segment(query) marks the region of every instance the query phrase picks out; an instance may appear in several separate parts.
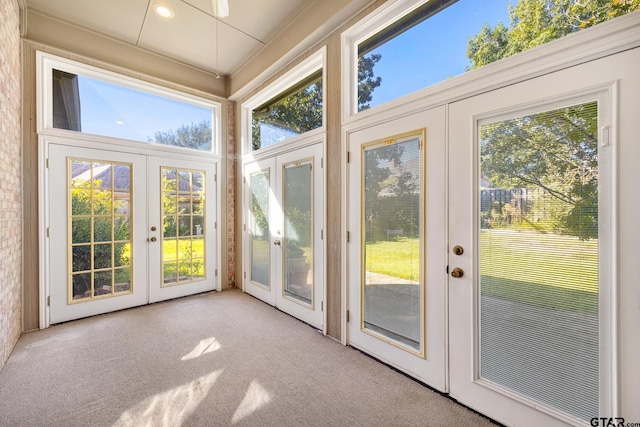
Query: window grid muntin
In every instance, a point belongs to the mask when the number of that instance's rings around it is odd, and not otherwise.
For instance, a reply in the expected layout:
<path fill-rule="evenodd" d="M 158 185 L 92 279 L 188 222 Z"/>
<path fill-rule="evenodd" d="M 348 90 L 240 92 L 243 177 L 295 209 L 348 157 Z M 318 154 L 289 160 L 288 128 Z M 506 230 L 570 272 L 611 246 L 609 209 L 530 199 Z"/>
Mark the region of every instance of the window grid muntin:
<path fill-rule="evenodd" d="M 193 169 L 162 167 L 160 176 L 162 196 L 160 203 L 162 216 L 163 232 L 161 238 L 161 244 L 162 274 L 161 287 L 166 287 L 197 282 L 205 280 L 207 275 L 206 262 L 206 171 Z M 174 228 L 174 233 L 167 233 L 167 223 Z M 187 185 L 187 189 L 179 187 L 181 182 Z M 196 201 L 199 205 L 196 213 L 194 208 Z M 175 213 L 167 213 L 167 209 L 175 210 Z M 182 275 L 181 271 L 188 270 L 188 274 Z M 167 275 L 167 268 L 174 273 Z M 197 190 L 198 180 L 201 186 Z M 180 206 L 180 200 L 184 201 L 182 206 Z M 187 211 L 185 204 L 189 206 Z"/>
<path fill-rule="evenodd" d="M 132 190 L 133 168 L 133 163 L 105 161 L 67 157 L 67 182 L 68 204 L 67 226 L 68 232 L 68 304 L 75 304 L 122 295 L 133 293 L 134 287 L 132 274 L 133 268 L 133 236 L 132 223 L 133 213 L 132 208 L 133 194 Z M 76 242 L 74 236 L 74 219 L 89 221 L 89 241 Z M 74 271 L 74 253 L 76 248 L 88 248 L 89 256 L 89 268 L 80 270 Z M 88 213 L 73 215 L 74 189 L 78 194 L 89 195 L 89 209 Z M 85 297 L 74 298 L 74 278 L 88 275 L 89 284 L 89 296 Z M 96 241 L 95 219 L 102 220 L 108 219 L 110 223 L 110 239 Z M 115 215 L 116 192 L 122 192 L 125 190 L 129 204 L 128 215 Z M 110 245 L 110 265 L 96 268 L 96 247 Z M 127 189 L 114 187 L 115 168 L 119 166 L 128 168 L 127 177 L 129 184 Z M 110 292 L 96 293 L 96 274 L 100 277 L 110 271 Z M 107 195 L 109 202 L 109 213 L 95 214 L 96 194 Z M 128 223 L 127 231 L 128 239 L 115 239 L 115 220 L 124 218 Z M 96 168 L 105 167 L 110 171 L 110 183 L 107 189 L 96 184 L 97 178 L 101 173 L 96 174 Z M 116 245 L 124 245 L 123 254 L 127 244 L 129 247 L 128 263 L 121 262 L 116 265 L 115 254 Z M 88 169 L 73 178 L 73 164 L 88 164 Z M 80 176 L 89 172 L 88 179 L 84 178 L 87 187 L 83 188 L 73 182 Z M 128 283 L 116 284 L 117 273 L 124 274 L 128 269 Z M 118 285 L 129 286 L 120 291 L 117 290 Z"/>

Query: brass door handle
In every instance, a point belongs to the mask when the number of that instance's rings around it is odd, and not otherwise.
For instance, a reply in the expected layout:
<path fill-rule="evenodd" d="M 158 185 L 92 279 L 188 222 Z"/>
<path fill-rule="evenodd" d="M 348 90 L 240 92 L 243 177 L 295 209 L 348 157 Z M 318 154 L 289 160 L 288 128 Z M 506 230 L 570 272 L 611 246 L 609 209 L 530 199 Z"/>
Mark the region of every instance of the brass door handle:
<path fill-rule="evenodd" d="M 149 240 L 152 242 L 156 242 L 157 240 L 158 239 L 154 236 L 153 238 L 152 236 Z"/>
<path fill-rule="evenodd" d="M 463 277 L 464 273 L 465 272 L 461 269 L 456 267 L 452 270 L 451 275 L 454 278 L 459 278 Z"/>
<path fill-rule="evenodd" d="M 281 245 L 281 241 L 279 240 L 274 240 L 274 245 L 278 245 L 279 246 Z"/>
<path fill-rule="evenodd" d="M 457 245 L 453 247 L 453 253 L 456 255 L 461 255 L 465 252 L 464 251 L 463 247 Z"/>

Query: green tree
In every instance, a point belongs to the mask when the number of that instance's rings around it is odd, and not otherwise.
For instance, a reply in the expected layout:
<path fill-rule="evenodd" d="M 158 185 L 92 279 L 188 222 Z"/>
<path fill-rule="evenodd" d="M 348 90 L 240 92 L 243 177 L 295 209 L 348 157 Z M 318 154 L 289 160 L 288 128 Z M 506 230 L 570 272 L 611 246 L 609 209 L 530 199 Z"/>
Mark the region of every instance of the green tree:
<path fill-rule="evenodd" d="M 381 85 L 382 79 L 374 74 L 374 68 L 381 58 L 381 54 L 371 54 L 371 55 L 358 56 L 358 111 L 362 111 L 370 108 L 370 102 L 372 98 L 374 90 Z"/>
<path fill-rule="evenodd" d="M 252 143 L 253 151 L 261 148 L 264 135 L 261 135 L 260 123 L 269 123 L 280 129 L 296 134 L 300 134 L 322 126 L 323 106 L 323 81 L 320 80 L 268 107 L 267 111 L 259 112 L 254 112 L 254 118 L 252 122 Z M 381 58 L 381 54 L 372 54 L 368 56 L 360 57 L 358 61 L 358 112 L 369 108 L 373 92 L 381 83 L 381 78 L 375 76 L 374 67 Z"/>
<path fill-rule="evenodd" d="M 154 138 L 149 138 L 149 142 L 153 142 L 164 145 L 189 148 L 201 150 L 210 150 L 212 146 L 212 129 L 210 120 L 205 120 L 199 123 L 185 124 L 174 130 L 164 131 L 159 131 L 154 134 Z"/>
<path fill-rule="evenodd" d="M 506 189 L 526 188 L 541 190 L 537 201 L 547 206 L 547 218 L 540 226 L 551 227 L 555 231 L 578 236 L 583 239 L 597 238 L 598 169 L 597 148 L 597 102 L 585 104 L 513 119 L 481 127 L 480 139 L 482 174 L 494 186 Z M 558 215 L 553 223 L 550 215 Z"/>
<path fill-rule="evenodd" d="M 82 181 L 76 180 L 71 193 L 71 202 L 74 218 L 72 230 L 72 242 L 79 245 L 73 247 L 72 272 L 91 271 L 91 261 L 93 255 L 94 268 L 106 268 L 111 267 L 111 247 L 108 243 L 115 241 L 129 241 L 129 222 L 127 217 L 123 216 L 114 218 L 112 214 L 124 206 L 122 202 L 114 198 L 111 191 L 94 191 L 89 180 Z M 112 246 L 115 264 L 119 266 L 129 265 L 127 244 L 117 243 Z M 91 288 L 90 275 L 80 274 L 73 277 L 74 295 L 79 295 Z M 101 180 L 94 180 L 93 188 L 101 188 Z M 106 244 L 93 245 L 93 254 L 91 242 L 105 242 Z M 93 208 L 94 218 L 90 217 Z"/>
<path fill-rule="evenodd" d="M 486 23 L 479 33 L 470 39 L 468 44 L 467 55 L 471 62 L 470 68 L 477 68 L 498 60 L 529 49 L 580 30 L 625 14 L 640 8 L 640 0 L 520 0 L 515 6 L 509 5 L 510 23 L 507 27 L 501 23 L 492 28 Z"/>
<path fill-rule="evenodd" d="M 556 231 L 578 236 L 582 239 L 597 238 L 598 167 L 597 162 L 597 104 L 591 103 L 507 121 L 490 126 L 484 126 L 481 131 L 482 173 L 492 184 L 506 189 L 527 188 L 540 191 L 539 202 L 555 206 L 545 214 L 554 218 L 552 228 Z M 508 27 L 500 23 L 493 27 L 485 24 L 479 33 L 469 39 L 467 55 L 472 64 L 468 68 L 477 68 L 630 12 L 640 8 L 640 0 L 521 0 L 515 5 L 509 5 L 510 21 Z M 486 212 L 487 218 L 497 216 L 491 210 Z"/>

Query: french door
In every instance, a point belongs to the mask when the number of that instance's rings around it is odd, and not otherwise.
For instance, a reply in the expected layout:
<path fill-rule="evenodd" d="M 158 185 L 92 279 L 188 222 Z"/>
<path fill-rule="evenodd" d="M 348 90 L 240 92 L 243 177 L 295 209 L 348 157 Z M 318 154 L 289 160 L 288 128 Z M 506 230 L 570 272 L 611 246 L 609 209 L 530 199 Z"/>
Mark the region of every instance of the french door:
<path fill-rule="evenodd" d="M 214 289 L 216 285 L 215 209 L 216 191 L 214 182 L 215 164 L 54 144 L 49 144 L 49 208 L 49 267 L 50 323 L 56 323 Z"/>
<path fill-rule="evenodd" d="M 365 351 L 442 391 L 446 391 L 446 350 L 445 293 L 447 277 L 444 266 L 446 249 L 444 168 L 445 162 L 444 132 L 445 108 L 440 107 L 349 134 L 349 182 L 359 184 L 349 186 L 349 209 L 348 326 L 349 344 Z"/>
<path fill-rule="evenodd" d="M 611 83 L 611 70 L 622 70 L 628 58 L 618 55 L 543 76 L 450 104 L 348 132 L 348 306 L 347 319 L 348 343 L 403 371 L 505 425 L 588 425 L 594 417 L 616 417 L 615 338 L 615 176 L 616 122 L 613 115 L 617 83 Z"/>
<path fill-rule="evenodd" d="M 324 222 L 324 184 L 322 162 L 323 149 L 320 143 L 266 159 L 249 163 L 244 166 L 245 246 L 243 285 L 244 291 L 318 328 L 323 329 L 324 271 L 323 226 Z"/>
<path fill-rule="evenodd" d="M 625 68 L 623 60 L 612 57 L 558 72 L 452 104 L 449 111 L 449 302 L 451 396 L 507 425 L 588 425 L 592 418 L 616 416 L 611 365 L 616 352 L 613 342 L 613 248 L 614 231 L 613 163 L 615 143 L 611 101 L 616 89 L 610 82 L 612 70 Z"/>

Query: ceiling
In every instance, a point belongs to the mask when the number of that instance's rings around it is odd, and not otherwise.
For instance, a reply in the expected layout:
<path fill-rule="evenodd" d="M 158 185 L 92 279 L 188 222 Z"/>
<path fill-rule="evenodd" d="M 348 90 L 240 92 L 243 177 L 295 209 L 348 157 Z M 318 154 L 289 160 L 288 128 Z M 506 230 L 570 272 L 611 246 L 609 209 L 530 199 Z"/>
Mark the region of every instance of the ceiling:
<path fill-rule="evenodd" d="M 313 0 L 229 0 L 229 16 L 219 19 L 214 17 L 212 0 L 25 0 L 28 10 L 35 10 L 153 52 L 178 60 L 215 74 L 230 75 L 237 71 L 243 64 L 269 42 Z M 155 5 L 162 5 L 173 11 L 173 18 L 163 18 L 155 12 Z"/>

